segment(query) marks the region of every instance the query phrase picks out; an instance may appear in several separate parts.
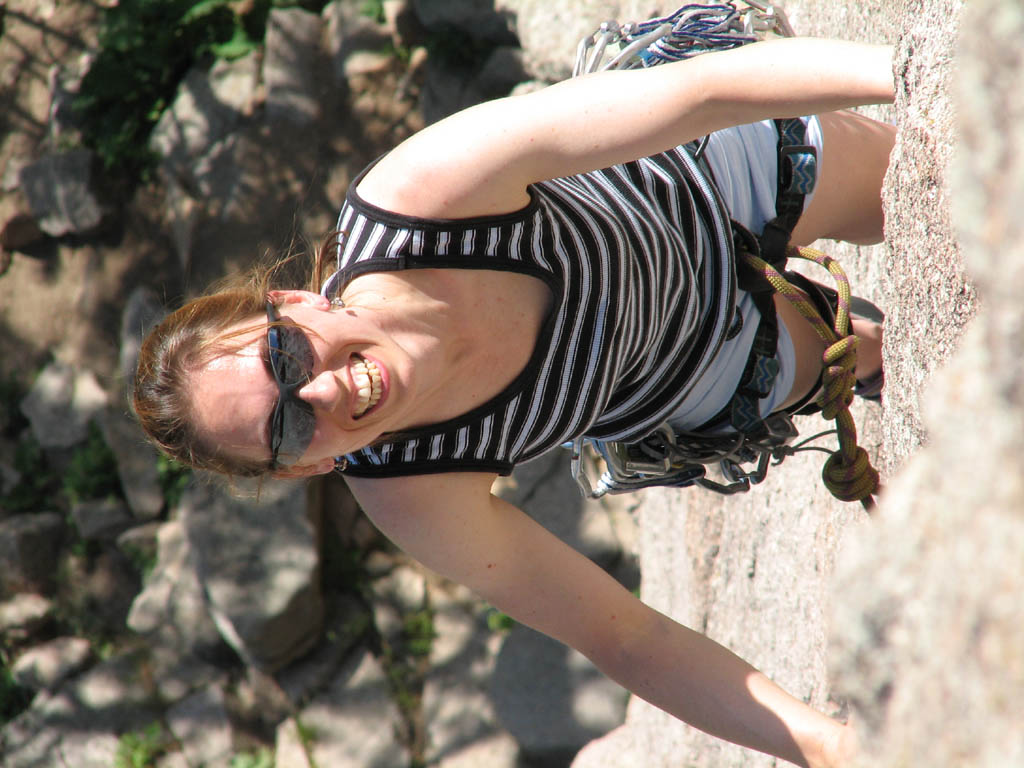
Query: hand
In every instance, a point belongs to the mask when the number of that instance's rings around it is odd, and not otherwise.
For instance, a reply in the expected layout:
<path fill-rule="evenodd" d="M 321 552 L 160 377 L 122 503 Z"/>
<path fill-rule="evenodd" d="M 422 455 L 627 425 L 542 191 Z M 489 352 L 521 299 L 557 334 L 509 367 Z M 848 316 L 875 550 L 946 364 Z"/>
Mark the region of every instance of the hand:
<path fill-rule="evenodd" d="M 852 716 L 847 724 L 837 727 L 825 740 L 822 751 L 822 760 L 818 765 L 822 768 L 849 768 L 859 753 L 859 740 Z"/>

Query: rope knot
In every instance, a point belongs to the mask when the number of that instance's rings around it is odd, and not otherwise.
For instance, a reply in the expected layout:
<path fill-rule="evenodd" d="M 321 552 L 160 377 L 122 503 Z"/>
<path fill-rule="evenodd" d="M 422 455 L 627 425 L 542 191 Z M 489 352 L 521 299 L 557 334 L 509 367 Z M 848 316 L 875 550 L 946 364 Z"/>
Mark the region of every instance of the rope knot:
<path fill-rule="evenodd" d="M 819 251 L 807 248 L 789 248 L 786 254 L 814 262 L 828 270 L 836 280 L 838 292 L 834 328 L 830 326 L 807 297 L 795 287 L 771 264 L 750 253 L 743 253 L 745 261 L 769 282 L 778 294 L 786 298 L 810 324 L 827 347 L 823 355 L 822 392 L 818 399 L 824 419 L 835 420 L 839 448 L 827 461 L 822 473 L 824 484 L 835 497 L 843 501 L 859 501 L 868 509 L 873 503 L 872 495 L 880 488 L 878 472 L 871 466 L 867 453 L 857 445 L 856 425 L 849 409 L 854 397 L 856 357 L 858 338 L 849 331 L 850 284 L 838 262 Z"/>
<path fill-rule="evenodd" d="M 862 501 L 878 490 L 880 480 L 878 472 L 874 469 L 864 448 L 857 446 L 852 461 L 847 460 L 841 451 L 836 452 L 829 457 L 823 468 L 822 475 L 823 483 L 836 498 L 843 501 Z"/>
<path fill-rule="evenodd" d="M 835 419 L 838 414 L 848 409 L 854 398 L 856 356 L 859 339 L 852 334 L 838 340 L 827 347 L 823 355 L 823 373 L 822 377 L 823 391 L 818 400 L 825 419 Z"/>

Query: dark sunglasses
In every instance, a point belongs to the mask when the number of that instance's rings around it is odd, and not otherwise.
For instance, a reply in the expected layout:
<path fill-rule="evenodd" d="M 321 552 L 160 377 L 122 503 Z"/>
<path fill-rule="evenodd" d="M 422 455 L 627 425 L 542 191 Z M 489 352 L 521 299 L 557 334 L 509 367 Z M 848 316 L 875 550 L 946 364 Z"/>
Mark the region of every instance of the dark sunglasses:
<path fill-rule="evenodd" d="M 282 320 L 273 304 L 268 301 L 266 305 L 268 322 L 267 335 L 269 354 L 269 364 L 280 391 L 270 422 L 271 469 L 291 466 L 298 462 L 310 444 L 315 430 L 316 419 L 312 405 L 298 398 L 295 391 L 312 379 L 313 353 L 309 340 L 299 327 L 290 321 Z"/>

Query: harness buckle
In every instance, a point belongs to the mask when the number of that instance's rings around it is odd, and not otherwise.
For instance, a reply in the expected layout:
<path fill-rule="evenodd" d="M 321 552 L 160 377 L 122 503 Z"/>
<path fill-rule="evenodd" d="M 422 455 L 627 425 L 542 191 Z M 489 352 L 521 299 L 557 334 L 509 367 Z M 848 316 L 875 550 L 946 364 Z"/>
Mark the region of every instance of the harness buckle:
<path fill-rule="evenodd" d="M 778 148 L 779 170 L 783 191 L 804 195 L 810 195 L 815 190 L 817 175 L 817 150 L 815 146 L 804 144 L 784 144 Z"/>

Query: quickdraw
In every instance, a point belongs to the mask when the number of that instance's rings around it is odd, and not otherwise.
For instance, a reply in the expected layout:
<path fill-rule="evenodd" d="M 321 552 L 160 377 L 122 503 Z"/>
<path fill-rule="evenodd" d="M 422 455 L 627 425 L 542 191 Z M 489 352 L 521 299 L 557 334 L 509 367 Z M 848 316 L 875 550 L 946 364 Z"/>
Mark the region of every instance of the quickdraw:
<path fill-rule="evenodd" d="M 853 394 L 857 339 L 849 330 L 850 289 L 846 275 L 835 260 L 815 250 L 788 248 L 784 255 L 811 260 L 830 271 L 839 286 L 834 328 L 824 321 L 817 308 L 770 263 L 761 258 L 757 246 L 738 251 L 745 264 L 791 302 L 807 318 L 828 347 L 824 355 L 823 392 L 818 401 L 826 419 L 835 419 L 837 427 L 794 444 L 798 432 L 790 415 L 778 412 L 758 421 L 755 428 L 720 436 L 679 432 L 666 422 L 644 439 L 630 443 L 579 438 L 571 444 L 571 471 L 584 496 L 594 498 L 652 487 L 701 487 L 724 495 L 745 492 L 765 479 L 769 465 L 797 452 L 815 450 L 830 454 L 823 472 L 823 482 L 833 495 L 844 501 L 859 501 L 870 510 L 880 479 L 863 449 L 857 445 L 856 427 L 849 409 Z M 642 68 L 754 42 L 772 34 L 788 37 L 795 35 L 782 8 L 748 0 L 741 0 L 746 7 L 741 11 L 734 2 L 684 6 L 668 16 L 622 25 L 608 20 L 578 45 L 574 76 L 604 70 Z M 594 485 L 586 473 L 584 448 L 589 443 L 607 467 Z M 780 144 L 780 156 L 793 161 L 791 173 L 797 173 L 795 154 L 808 150 L 799 140 L 786 146 L 785 136 Z M 807 445 L 818 438 L 836 434 L 840 447 L 835 451 Z M 771 250 L 781 251 L 792 225 L 782 215 L 782 242 L 773 231 Z M 708 467 L 718 464 L 723 482 L 707 477 Z M 700 160 L 707 138 L 694 151 L 694 160 Z M 780 134 L 787 126 L 779 124 Z"/>
<path fill-rule="evenodd" d="M 686 5 L 669 15 L 640 22 L 633 22 L 620 25 L 614 20 L 604 21 L 594 33 L 582 39 L 577 48 L 574 76 L 606 69 L 636 69 L 687 58 L 711 51 L 737 47 L 762 39 L 770 33 L 791 38 L 795 34 L 784 12 L 779 7 L 749 0 L 741 0 L 747 8 L 741 11 L 734 2 Z M 611 46 L 619 46 L 619 51 L 606 61 Z"/>

